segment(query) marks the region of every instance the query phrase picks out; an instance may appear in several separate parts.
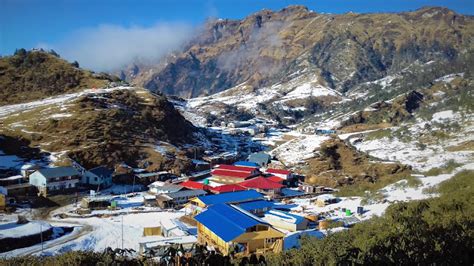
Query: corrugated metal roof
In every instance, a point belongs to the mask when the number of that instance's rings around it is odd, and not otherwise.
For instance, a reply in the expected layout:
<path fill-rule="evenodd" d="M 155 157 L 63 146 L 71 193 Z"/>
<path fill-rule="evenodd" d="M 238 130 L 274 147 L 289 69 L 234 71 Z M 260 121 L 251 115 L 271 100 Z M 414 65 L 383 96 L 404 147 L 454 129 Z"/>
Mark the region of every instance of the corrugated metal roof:
<path fill-rule="evenodd" d="M 43 176 L 48 179 L 59 177 L 80 175 L 80 174 L 75 168 L 71 167 L 57 167 L 53 168 L 44 168 L 36 171 L 39 173 Z"/>
<path fill-rule="evenodd" d="M 239 185 L 235 184 L 225 184 L 227 185 L 223 185 L 212 188 L 210 190 L 215 193 L 223 193 L 240 191 L 247 190 L 247 188 L 245 188 Z"/>
<path fill-rule="evenodd" d="M 260 152 L 261 153 L 254 153 L 249 156 L 248 159 L 250 162 L 254 162 L 259 164 L 263 164 L 267 163 L 271 161 L 271 156 L 268 154 Z"/>
<path fill-rule="evenodd" d="M 264 200 L 258 200 L 256 201 L 252 201 L 239 204 L 237 205 L 241 208 L 247 211 L 250 211 L 260 209 L 269 208 L 273 206 L 274 204 L 273 202 Z"/>
<path fill-rule="evenodd" d="M 195 189 L 193 190 L 184 190 L 176 192 L 164 194 L 167 196 L 173 199 L 181 197 L 186 197 L 201 196 L 206 194 L 205 190 Z"/>
<path fill-rule="evenodd" d="M 272 216 L 279 220 L 294 224 L 299 224 L 305 220 L 305 218 L 303 216 L 292 214 L 291 213 L 278 210 L 270 210 L 266 212 L 264 217 L 263 218 L 264 220 L 268 219 L 272 219 L 271 215 Z"/>
<path fill-rule="evenodd" d="M 252 176 L 252 174 L 247 172 L 240 172 L 225 170 L 216 169 L 211 172 L 211 173 L 213 176 L 217 176 L 232 177 L 244 179 L 248 177 Z"/>
<path fill-rule="evenodd" d="M 223 170 L 239 172 L 251 173 L 258 169 L 255 167 L 238 166 L 221 164 L 215 169 Z"/>
<path fill-rule="evenodd" d="M 252 188 L 268 190 L 275 190 L 284 187 L 282 184 L 271 181 L 264 177 L 260 176 L 240 183 L 238 184 L 240 185 L 247 188 Z"/>
<path fill-rule="evenodd" d="M 198 222 L 202 224 L 226 242 L 230 241 L 236 238 L 242 234 L 246 232 L 246 229 L 256 225 L 261 224 L 260 222 L 247 215 L 236 209 L 228 205 L 224 204 L 217 204 L 210 207 L 205 211 L 201 213 L 194 217 Z"/>
<path fill-rule="evenodd" d="M 266 170 L 267 173 L 279 174 L 282 174 L 287 175 L 291 173 L 290 171 L 282 169 L 270 169 L 272 168 Z"/>
<path fill-rule="evenodd" d="M 189 180 L 181 183 L 180 184 L 180 185 L 189 189 L 197 189 L 206 190 L 210 189 L 210 186 L 206 185 L 202 183 L 197 182 Z"/>
<path fill-rule="evenodd" d="M 114 171 L 110 169 L 105 166 L 98 166 L 100 167 L 96 167 L 89 170 L 88 171 L 96 175 L 96 176 L 103 177 L 107 177 L 112 175 Z"/>
<path fill-rule="evenodd" d="M 254 167 L 259 167 L 259 165 L 258 164 L 254 162 L 244 161 L 239 161 L 234 163 L 234 166 L 239 166 Z"/>
<path fill-rule="evenodd" d="M 207 205 L 211 205 L 225 203 L 236 203 L 255 200 L 264 199 L 263 195 L 254 190 L 244 190 L 246 191 L 231 192 L 214 195 L 211 195 L 198 197 L 203 203 Z"/>

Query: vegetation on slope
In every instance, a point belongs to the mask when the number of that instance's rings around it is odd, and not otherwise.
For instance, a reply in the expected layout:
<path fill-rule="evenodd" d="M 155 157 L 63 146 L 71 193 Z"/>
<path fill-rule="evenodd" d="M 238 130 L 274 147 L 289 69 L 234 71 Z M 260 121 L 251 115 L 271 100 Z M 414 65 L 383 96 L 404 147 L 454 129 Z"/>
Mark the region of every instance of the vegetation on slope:
<path fill-rule="evenodd" d="M 308 161 L 307 177 L 306 181 L 326 186 L 340 188 L 340 196 L 351 195 L 363 195 L 366 190 L 376 190 L 402 179 L 408 178 L 411 174 L 411 169 L 407 166 L 396 163 L 387 163 L 372 161 L 369 156 L 358 151 L 339 139 L 332 139 L 323 142 L 320 148 L 320 156 Z"/>
<path fill-rule="evenodd" d="M 46 52 L 39 50 L 27 51 L 24 49 L 18 49 L 13 56 L 4 57 L 0 58 L 0 106 L 10 104 L 21 103 L 44 98 L 51 96 L 72 92 L 87 88 L 102 87 L 111 81 L 118 81 L 118 78 L 105 74 L 97 74 L 79 68 L 78 62 L 70 63 L 62 59 L 54 52 Z"/>
<path fill-rule="evenodd" d="M 440 184 L 438 190 L 440 197 L 425 200 L 394 204 L 388 208 L 385 215 L 356 225 L 350 230 L 329 234 L 325 239 L 303 238 L 301 242 L 301 249 L 293 249 L 270 257 L 270 265 L 387 265 L 415 265 L 420 264 L 427 265 L 431 264 L 450 265 L 471 265 L 474 261 L 474 171 L 464 171 L 457 174 L 451 179 Z"/>

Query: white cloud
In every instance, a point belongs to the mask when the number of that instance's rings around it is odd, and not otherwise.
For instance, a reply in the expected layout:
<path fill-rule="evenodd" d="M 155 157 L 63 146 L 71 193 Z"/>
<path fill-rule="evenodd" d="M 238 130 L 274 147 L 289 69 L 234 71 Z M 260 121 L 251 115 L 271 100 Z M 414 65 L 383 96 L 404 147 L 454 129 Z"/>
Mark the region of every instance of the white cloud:
<path fill-rule="evenodd" d="M 134 26 L 128 27 L 113 25 L 101 25 L 95 28 L 82 29 L 72 33 L 56 44 L 39 44 L 38 47 L 53 49 L 59 53 L 62 57 L 70 61 L 77 60 L 82 67 L 88 68 L 98 71 L 109 71 L 116 70 L 130 63 L 135 60 L 145 61 L 154 61 L 175 50 L 180 48 L 193 34 L 193 28 L 189 25 L 181 23 L 158 23 L 153 26 L 149 27 Z"/>

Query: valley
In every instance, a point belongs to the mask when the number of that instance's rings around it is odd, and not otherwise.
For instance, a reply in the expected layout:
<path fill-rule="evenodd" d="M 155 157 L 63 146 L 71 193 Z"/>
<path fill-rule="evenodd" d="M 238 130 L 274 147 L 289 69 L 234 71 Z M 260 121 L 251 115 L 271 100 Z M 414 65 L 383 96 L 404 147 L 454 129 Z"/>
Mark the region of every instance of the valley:
<path fill-rule="evenodd" d="M 270 265 L 417 263 L 468 264 L 473 261 L 468 251 L 472 249 L 472 182 L 474 175 L 474 134 L 473 17 L 440 7 L 428 7 L 401 13 L 334 14 L 318 13 L 301 6 L 290 6 L 277 11 L 263 10 L 239 20 L 223 19 L 210 20 L 183 47 L 154 63 L 137 61 L 110 73 L 98 73 L 80 68 L 78 62 L 70 63 L 51 51 L 22 49 L 0 59 L 0 151 L 0 259 L 11 265 L 31 262 L 51 264 L 50 258 L 93 262 L 170 265 L 181 259 L 185 263 L 230 265 L 263 258 Z"/>

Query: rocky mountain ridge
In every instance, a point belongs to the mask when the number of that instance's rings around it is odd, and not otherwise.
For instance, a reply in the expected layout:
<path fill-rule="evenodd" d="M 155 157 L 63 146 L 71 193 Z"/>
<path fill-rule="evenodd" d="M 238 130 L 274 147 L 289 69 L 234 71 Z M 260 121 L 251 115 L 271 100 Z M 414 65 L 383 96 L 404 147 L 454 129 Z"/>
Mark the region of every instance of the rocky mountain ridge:
<path fill-rule="evenodd" d="M 201 33 L 190 42 L 184 51 L 166 59 L 166 63 L 150 73 L 138 82 L 151 90 L 188 98 L 216 93 L 243 84 L 256 89 L 289 80 L 292 75 L 306 73 L 317 76 L 318 84 L 343 93 L 348 93 L 359 84 L 379 79 L 400 71 L 416 62 L 428 62 L 433 60 L 450 62 L 472 53 L 474 29 L 474 19 L 470 16 L 461 15 L 445 8 L 425 8 L 411 12 L 379 14 L 360 14 L 350 13 L 339 15 L 315 13 L 302 6 L 291 6 L 278 11 L 263 10 L 240 20 L 219 20 L 207 23 Z M 140 69 L 135 69 L 136 75 L 143 76 Z"/>

